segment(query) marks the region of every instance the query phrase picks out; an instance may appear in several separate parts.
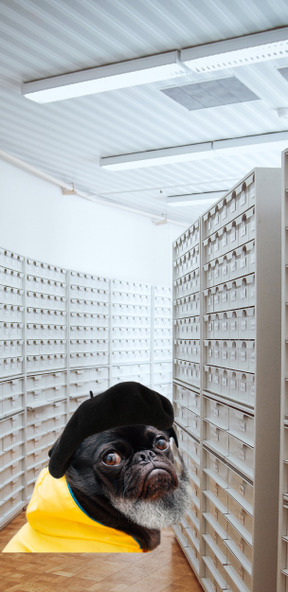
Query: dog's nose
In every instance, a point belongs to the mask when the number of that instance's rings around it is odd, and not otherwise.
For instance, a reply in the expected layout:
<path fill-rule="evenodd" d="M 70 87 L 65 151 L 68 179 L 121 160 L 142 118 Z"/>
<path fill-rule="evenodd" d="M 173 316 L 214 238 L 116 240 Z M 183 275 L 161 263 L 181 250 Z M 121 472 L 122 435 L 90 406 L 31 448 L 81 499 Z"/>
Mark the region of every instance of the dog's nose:
<path fill-rule="evenodd" d="M 153 464 L 153 460 L 156 458 L 156 454 L 151 450 L 144 450 L 137 452 L 134 456 L 133 461 L 135 464 L 142 463 L 146 464 L 147 463 L 152 462 Z"/>

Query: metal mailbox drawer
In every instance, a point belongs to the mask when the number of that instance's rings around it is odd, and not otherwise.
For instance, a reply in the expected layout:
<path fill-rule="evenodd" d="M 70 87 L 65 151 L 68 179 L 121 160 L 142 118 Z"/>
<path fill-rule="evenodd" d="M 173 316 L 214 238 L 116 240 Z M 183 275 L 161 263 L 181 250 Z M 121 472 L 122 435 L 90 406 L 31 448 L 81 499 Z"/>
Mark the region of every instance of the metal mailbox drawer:
<path fill-rule="evenodd" d="M 45 386 L 41 386 L 33 388 L 27 390 L 27 403 L 28 407 L 34 408 L 39 406 L 46 405 L 52 402 L 66 397 L 67 389 L 66 385 L 61 384 L 49 385 L 48 384 Z"/>
<path fill-rule="evenodd" d="M 174 291 L 174 297 L 179 298 L 199 291 L 200 287 L 200 274 L 199 269 L 195 269 L 186 275 L 177 279 L 173 281 Z"/>
<path fill-rule="evenodd" d="M 185 296 L 174 301 L 174 313 L 176 318 L 183 318 L 188 316 L 192 316 L 199 315 L 200 311 L 200 297 L 199 293 L 195 293 L 191 295 Z M 171 310 L 167 309 L 167 313 L 170 318 L 170 311 Z"/>
<path fill-rule="evenodd" d="M 218 427 L 211 423 L 205 420 L 204 423 L 204 443 L 208 445 L 216 452 L 222 456 L 226 456 L 228 452 L 228 436 L 227 432 Z"/>
<path fill-rule="evenodd" d="M 182 360 L 197 362 L 200 362 L 200 340 L 183 340 L 179 339 L 174 341 L 174 354 L 175 358 Z"/>
<path fill-rule="evenodd" d="M 55 281 L 62 282 L 66 282 L 66 270 L 55 266 L 38 261 L 28 258 L 27 261 L 27 267 L 29 274 L 31 274 L 40 277 L 53 279 Z"/>
<path fill-rule="evenodd" d="M 243 567 L 237 560 L 233 555 L 228 553 L 229 565 L 225 566 L 224 568 L 227 574 L 227 584 L 229 587 L 229 592 L 251 592 L 252 580 L 251 576 Z"/>
<path fill-rule="evenodd" d="M 225 430 L 229 429 L 228 428 L 228 407 L 213 399 L 208 398 L 204 396 L 204 407 L 205 419 L 219 427 Z"/>
<path fill-rule="evenodd" d="M 220 479 L 223 487 L 226 488 L 227 486 L 227 476 L 228 472 L 227 465 L 217 457 L 212 454 L 212 453 L 205 450 L 204 462 L 205 468 L 203 469 L 206 474 L 210 474 L 214 479 L 216 481 Z"/>
<path fill-rule="evenodd" d="M 199 393 L 193 391 L 186 387 L 174 384 L 174 400 L 183 405 L 188 407 L 192 411 L 199 415 L 200 415 L 201 405 L 201 401 Z"/>
<path fill-rule="evenodd" d="M 180 360 L 174 359 L 174 364 L 175 378 L 186 383 L 191 384 L 191 386 L 198 387 L 200 386 L 200 365 L 196 363 L 190 362 L 184 360 Z"/>
<path fill-rule="evenodd" d="M 222 393 L 221 384 L 221 370 L 212 366 L 204 366 L 204 388 L 216 394 L 220 394 Z"/>
<path fill-rule="evenodd" d="M 203 560 L 205 564 L 205 577 L 201 580 L 203 584 L 205 592 L 228 592 L 226 580 L 223 566 L 220 563 L 215 556 L 211 558 L 203 555 Z"/>
<path fill-rule="evenodd" d="M 254 417 L 247 414 L 241 411 L 229 407 L 229 433 L 244 442 L 252 446 L 254 445 Z"/>
<path fill-rule="evenodd" d="M 17 490 L 13 491 L 8 497 L 2 500 L 0 508 L 0 521 L 2 518 L 7 520 L 11 514 L 11 518 L 14 513 L 17 513 L 18 508 L 20 510 L 24 505 L 23 497 L 24 493 L 24 486 L 20 486 Z"/>
<path fill-rule="evenodd" d="M 22 271 L 23 264 L 24 258 L 21 256 L 10 251 L 6 249 L 0 248 L 0 265 L 8 268 L 9 269 L 18 271 Z"/>
<path fill-rule="evenodd" d="M 216 556 L 219 562 L 223 565 L 227 562 L 226 559 L 227 548 L 224 544 L 224 540 L 228 537 L 227 536 L 226 530 L 221 529 L 218 523 L 216 523 L 216 531 L 214 527 L 214 523 L 209 515 L 205 515 L 204 528 L 203 538 L 205 542 L 205 555 L 211 556 Z"/>
<path fill-rule="evenodd" d="M 225 541 L 225 545 L 226 545 L 230 552 L 230 558 L 232 553 L 237 560 L 241 563 L 245 570 L 250 574 L 252 573 L 252 545 L 247 542 L 240 532 L 233 527 L 228 521 L 227 526 L 227 533 L 228 537 Z"/>
<path fill-rule="evenodd" d="M 0 436 L 1 434 L 0 443 L 0 451 L 4 452 L 11 449 L 16 447 L 24 442 L 24 413 L 19 413 L 1 420 L 0 421 Z"/>
<path fill-rule="evenodd" d="M 42 435 L 35 435 L 31 437 L 28 437 L 26 443 L 26 451 L 28 455 L 32 452 L 37 451 L 40 449 L 44 448 L 49 447 L 55 442 L 57 438 L 56 433 L 56 429 L 55 431 L 42 433 Z"/>
<path fill-rule="evenodd" d="M 49 458 L 48 453 L 49 449 L 52 445 L 56 439 L 52 439 L 54 440 L 51 440 L 51 444 L 42 448 L 36 449 L 28 454 L 27 455 L 27 460 L 26 458 L 27 465 L 27 469 L 30 470 L 33 466 L 38 465 L 42 465 L 47 466 L 49 461 Z"/>
<path fill-rule="evenodd" d="M 227 457 L 230 463 L 234 465 L 237 469 L 241 471 L 250 478 L 253 479 L 254 473 L 254 448 L 242 442 L 229 434 L 228 439 L 228 446 L 229 448 Z"/>
<path fill-rule="evenodd" d="M 0 382 L 0 415 L 5 416 L 9 414 L 14 414 L 23 409 L 24 405 L 24 380 L 20 378 L 18 379 L 2 382 Z"/>
<path fill-rule="evenodd" d="M 243 371 L 255 371 L 255 341 L 249 340 L 244 341 L 238 340 L 236 341 L 230 341 L 224 342 L 223 347 L 223 353 L 225 352 L 225 360 L 223 355 L 222 356 L 223 365 L 227 367 L 236 369 Z"/>
<path fill-rule="evenodd" d="M 253 515 L 253 485 L 247 481 L 230 468 L 228 466 L 228 487 L 227 491 L 229 496 L 236 500 L 250 515 Z"/>
<path fill-rule="evenodd" d="M 174 321 L 175 333 L 175 338 L 180 339 L 199 339 L 200 335 L 200 322 L 199 317 L 195 317 L 179 319 Z"/>
<path fill-rule="evenodd" d="M 15 376 L 23 373 L 24 367 L 24 361 L 23 357 L 10 357 L 8 358 L 0 358 L 0 374 L 2 377 Z"/>
<path fill-rule="evenodd" d="M 181 236 L 173 243 L 174 252 L 176 257 L 180 255 L 188 250 L 195 244 L 199 241 L 199 222 L 197 221 Z"/>
<path fill-rule="evenodd" d="M 227 521 L 234 527 L 248 544 L 252 547 L 253 541 L 253 517 L 232 497 L 228 496 L 228 513 L 226 516 Z"/>
<path fill-rule="evenodd" d="M 23 273 L 20 272 L 15 270 L 10 269 L 6 267 L 0 266 L 0 284 L 7 286 L 13 287 L 18 289 L 22 289 L 23 281 Z"/>
<path fill-rule="evenodd" d="M 211 522 L 213 522 L 215 530 L 222 532 L 223 531 L 227 532 L 227 522 L 225 516 L 227 512 L 227 504 L 220 503 L 220 501 L 214 492 L 206 489 L 203 493 L 204 493 L 204 500 L 206 510 L 204 510 L 205 518 Z"/>
<path fill-rule="evenodd" d="M 205 354 L 205 360 L 207 364 L 212 365 L 218 365 L 221 363 L 222 351 L 222 344 L 220 341 L 216 340 L 204 340 Z"/>
<path fill-rule="evenodd" d="M 208 474 L 206 474 L 205 481 L 205 494 L 210 496 L 210 500 L 215 504 L 216 508 L 221 509 L 222 513 L 227 513 L 227 492 L 225 488 L 225 484 L 221 484 L 219 479 L 216 480 Z"/>
<path fill-rule="evenodd" d="M 238 322 L 239 330 L 238 335 L 239 339 L 255 339 L 256 335 L 256 322 L 255 307 L 251 307 L 237 311 Z"/>
<path fill-rule="evenodd" d="M 20 306 L 23 304 L 23 295 L 24 293 L 23 289 L 15 288 L 7 286 L 0 285 L 0 302 L 13 305 Z"/>
<path fill-rule="evenodd" d="M 199 466 L 197 466 L 189 455 L 186 451 L 182 452 L 183 457 L 188 473 L 190 480 L 199 487 L 200 487 L 200 470 Z"/>
<path fill-rule="evenodd" d="M 177 432 L 180 452 L 185 451 L 192 459 L 195 464 L 199 467 L 200 465 L 200 443 L 192 437 L 187 432 L 183 430 L 177 425 Z"/>

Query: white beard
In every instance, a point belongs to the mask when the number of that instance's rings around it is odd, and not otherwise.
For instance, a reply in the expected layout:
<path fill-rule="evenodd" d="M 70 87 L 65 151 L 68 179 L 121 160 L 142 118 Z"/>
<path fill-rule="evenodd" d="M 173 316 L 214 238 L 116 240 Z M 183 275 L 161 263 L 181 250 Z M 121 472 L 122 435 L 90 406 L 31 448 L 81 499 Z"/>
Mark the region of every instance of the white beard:
<path fill-rule="evenodd" d="M 131 500 L 123 498 L 116 499 L 109 495 L 110 502 L 117 510 L 123 514 L 133 522 L 148 529 L 155 529 L 159 530 L 170 526 L 179 523 L 187 511 L 191 502 L 191 495 L 189 479 L 186 473 L 179 478 L 179 486 L 173 491 L 163 495 L 159 500 L 151 501 L 147 501 L 140 499 L 136 500 Z"/>

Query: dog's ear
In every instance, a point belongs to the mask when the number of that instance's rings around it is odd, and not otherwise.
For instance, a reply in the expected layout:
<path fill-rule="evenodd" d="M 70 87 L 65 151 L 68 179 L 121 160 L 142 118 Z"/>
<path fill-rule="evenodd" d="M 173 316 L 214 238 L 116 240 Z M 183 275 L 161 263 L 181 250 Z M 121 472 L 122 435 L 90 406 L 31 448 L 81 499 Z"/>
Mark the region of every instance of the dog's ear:
<path fill-rule="evenodd" d="M 74 453 L 83 440 L 92 435 L 113 428 L 134 425 L 151 425 L 161 430 L 173 430 L 172 426 L 174 417 L 173 408 L 169 400 L 160 394 L 139 383 L 133 382 L 125 382 L 112 386 L 106 391 L 94 397 L 90 394 L 90 398 L 82 403 L 76 410 L 68 422 L 62 434 L 49 451 L 49 473 L 56 478 L 60 478 L 65 474 Z"/>
<path fill-rule="evenodd" d="M 169 438 L 173 438 L 178 449 L 178 439 L 175 431 L 173 426 L 167 430 L 165 430 Z"/>

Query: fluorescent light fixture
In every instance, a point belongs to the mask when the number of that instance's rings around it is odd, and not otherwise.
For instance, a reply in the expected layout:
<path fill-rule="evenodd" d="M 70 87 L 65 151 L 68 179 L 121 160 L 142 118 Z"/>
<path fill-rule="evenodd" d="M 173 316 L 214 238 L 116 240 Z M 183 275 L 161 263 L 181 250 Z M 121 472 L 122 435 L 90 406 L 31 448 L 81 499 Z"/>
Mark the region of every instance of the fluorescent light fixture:
<path fill-rule="evenodd" d="M 211 43 L 195 47 L 185 49 L 181 51 L 181 61 L 190 69 L 198 73 L 210 72 L 237 67 L 283 58 L 288 56 L 288 26 L 244 36 Z"/>
<path fill-rule="evenodd" d="M 100 167 L 110 170 L 119 171 L 172 164 L 210 158 L 214 158 L 216 154 L 224 151 L 232 153 L 233 149 L 246 151 L 253 146 L 261 145 L 273 142 L 277 142 L 288 141 L 288 130 L 281 132 L 274 132 L 263 134 L 239 137 L 202 143 L 151 150 L 140 152 L 103 157 L 100 158 Z"/>
<path fill-rule="evenodd" d="M 181 195 L 169 196 L 167 198 L 167 205 L 172 207 L 185 206 L 203 205 L 204 204 L 211 205 L 226 194 L 228 190 L 223 190 L 221 191 L 207 192 Z"/>
<path fill-rule="evenodd" d="M 180 51 L 172 51 L 165 53 L 93 68 L 25 83 L 22 86 L 22 93 L 25 97 L 37 102 L 42 103 L 51 102 L 93 94 L 129 87 L 146 84 L 152 82 L 175 78 L 186 74 L 185 68 L 180 60 Z"/>
<path fill-rule="evenodd" d="M 138 152 L 130 154 L 126 154 L 100 158 L 100 166 L 110 170 L 123 170 L 137 168 L 141 168 L 179 163 L 208 157 L 211 153 L 212 147 L 212 141 L 204 143 L 173 147 L 156 150 L 151 150 L 144 152 Z"/>

